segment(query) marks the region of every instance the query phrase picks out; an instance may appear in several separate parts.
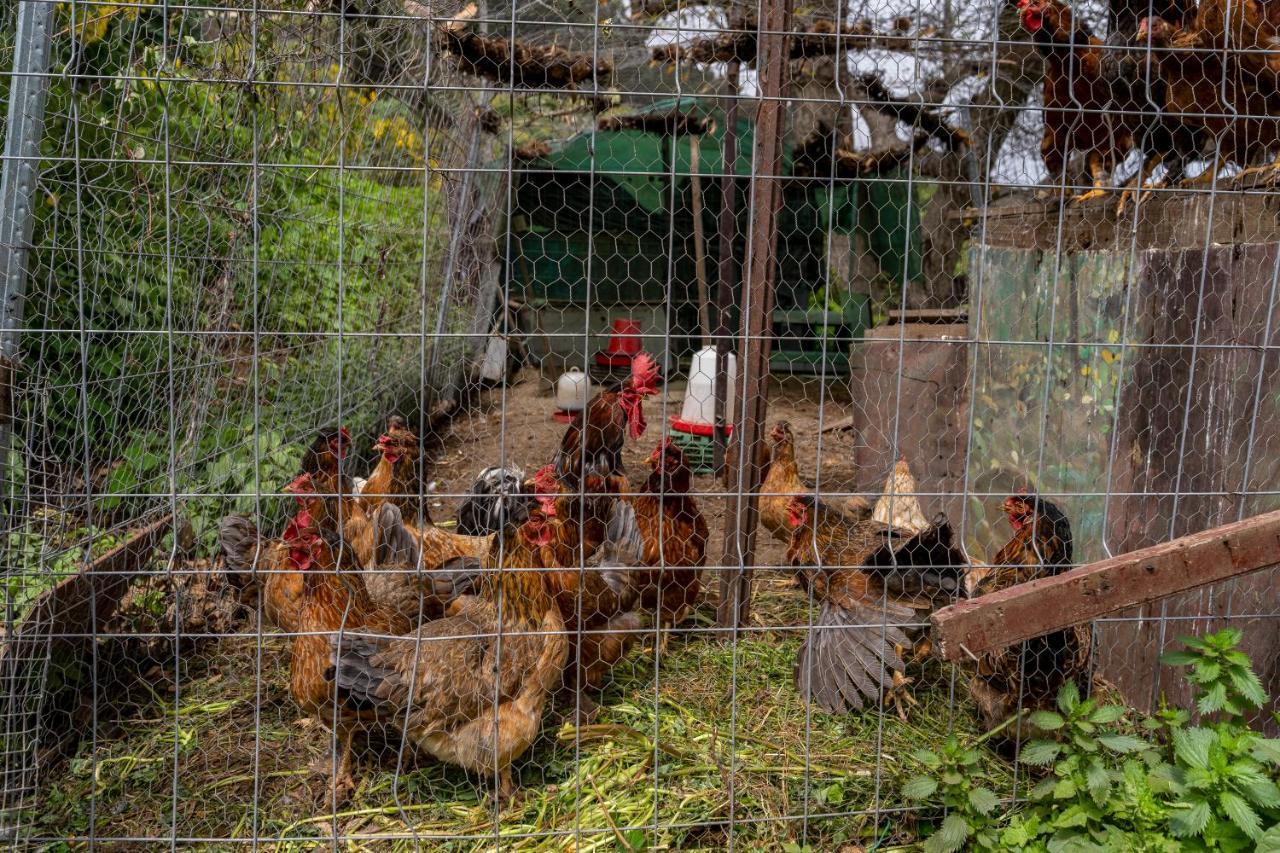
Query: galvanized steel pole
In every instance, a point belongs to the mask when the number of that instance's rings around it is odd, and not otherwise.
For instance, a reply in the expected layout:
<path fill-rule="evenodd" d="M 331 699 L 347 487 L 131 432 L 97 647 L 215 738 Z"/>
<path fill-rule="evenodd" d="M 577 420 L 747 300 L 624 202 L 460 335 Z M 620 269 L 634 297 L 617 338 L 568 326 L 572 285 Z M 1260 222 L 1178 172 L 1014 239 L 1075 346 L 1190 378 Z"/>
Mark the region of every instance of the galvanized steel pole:
<path fill-rule="evenodd" d="M 18 7 L 15 50 L 2 163 L 0 167 L 0 288 L 0 407 L 0 484 L 6 484 L 0 500 L 7 502 L 8 452 L 11 444 L 14 378 L 23 321 L 26 284 L 34 220 L 33 204 L 39 173 L 40 144 L 43 136 L 45 102 L 48 90 L 54 4 L 51 0 L 23 0 Z"/>

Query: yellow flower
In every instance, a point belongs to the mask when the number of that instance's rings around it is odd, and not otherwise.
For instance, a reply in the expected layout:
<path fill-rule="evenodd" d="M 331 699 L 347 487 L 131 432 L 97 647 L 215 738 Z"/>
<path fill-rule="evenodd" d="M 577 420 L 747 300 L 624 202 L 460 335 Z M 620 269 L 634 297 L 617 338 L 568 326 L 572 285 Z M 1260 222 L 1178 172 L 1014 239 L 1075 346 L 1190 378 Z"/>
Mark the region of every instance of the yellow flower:
<path fill-rule="evenodd" d="M 1080 374 L 1085 377 L 1091 376 L 1091 368 L 1087 365 L 1085 365 L 1080 368 Z"/>
<path fill-rule="evenodd" d="M 1117 358 L 1116 354 L 1112 351 L 1108 349 L 1103 349 L 1101 352 L 1101 356 L 1104 362 L 1108 364 L 1114 363 Z"/>

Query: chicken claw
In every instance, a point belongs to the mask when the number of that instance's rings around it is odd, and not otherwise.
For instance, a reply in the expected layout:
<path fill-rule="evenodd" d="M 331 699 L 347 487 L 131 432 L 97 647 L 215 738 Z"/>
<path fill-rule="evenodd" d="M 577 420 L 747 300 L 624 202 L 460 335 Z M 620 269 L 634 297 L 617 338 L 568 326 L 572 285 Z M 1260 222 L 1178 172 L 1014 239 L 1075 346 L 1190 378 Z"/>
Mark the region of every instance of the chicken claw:
<path fill-rule="evenodd" d="M 908 718 L 908 707 L 917 706 L 918 702 L 912 694 L 909 688 L 915 679 L 895 670 L 892 675 L 892 684 L 886 688 L 884 703 L 886 708 L 893 707 L 901 721 L 906 722 Z"/>
<path fill-rule="evenodd" d="M 1082 204 L 1094 199 L 1102 197 L 1108 194 L 1109 190 L 1101 187 L 1097 187 L 1078 195 L 1072 197 L 1072 202 L 1076 204 Z"/>

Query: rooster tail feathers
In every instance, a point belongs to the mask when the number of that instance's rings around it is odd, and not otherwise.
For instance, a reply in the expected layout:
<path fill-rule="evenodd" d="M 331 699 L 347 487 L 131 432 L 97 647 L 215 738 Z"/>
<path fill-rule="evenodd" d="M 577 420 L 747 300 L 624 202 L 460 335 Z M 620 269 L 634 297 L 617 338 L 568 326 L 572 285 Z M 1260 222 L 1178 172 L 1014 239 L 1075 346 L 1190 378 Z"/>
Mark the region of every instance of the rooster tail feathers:
<path fill-rule="evenodd" d="M 893 615 L 872 607 L 845 608 L 826 600 L 808 638 L 798 653 L 795 682 L 801 695 L 831 714 L 862 709 L 866 703 L 877 704 L 884 689 L 889 685 L 891 672 L 904 670 L 905 666 L 895 647 L 910 645 L 903 625 L 895 623 Z"/>
<path fill-rule="evenodd" d="M 330 637 L 330 666 L 325 673 L 325 679 L 335 684 L 338 700 L 355 711 L 374 711 L 386 704 L 395 672 L 375 663 L 374 659 L 392 638 L 386 637 L 364 637 L 347 634 L 335 634 Z"/>
<path fill-rule="evenodd" d="M 419 563 L 421 555 L 418 543 L 406 527 L 404 523 L 401 509 L 393 503 L 383 503 L 377 511 L 375 518 L 375 542 L 374 559 L 375 565 L 382 566 L 390 565 L 416 567 Z"/>
<path fill-rule="evenodd" d="M 467 535 L 485 535 L 498 532 L 506 525 L 518 525 L 527 518 L 532 496 L 525 493 L 523 471 L 517 468 L 489 468 L 484 470 L 473 484 L 469 495 L 458 511 L 458 532 Z"/>
<path fill-rule="evenodd" d="M 636 517 L 635 511 L 631 504 L 622 500 L 614 500 L 605 528 L 604 559 L 612 564 L 622 566 L 636 566 L 643 560 L 644 542 Z"/>
<path fill-rule="evenodd" d="M 634 508 L 625 501 L 614 499 L 605 528 L 605 537 L 594 561 L 601 571 L 601 578 L 610 589 L 619 596 L 619 606 L 629 609 L 634 603 L 639 591 L 636 585 L 637 576 L 635 570 L 643 560 L 644 543 L 636 518 Z"/>
<path fill-rule="evenodd" d="M 261 543 L 258 531 L 253 521 L 242 515 L 229 515 L 220 520 L 217 538 L 219 546 L 225 555 L 227 568 L 234 572 L 251 572 L 260 556 Z"/>
<path fill-rule="evenodd" d="M 633 356 L 631 373 L 629 381 L 631 387 L 636 393 L 645 396 L 657 393 L 656 383 L 658 372 L 656 361 L 646 352 L 642 351 Z"/>
<path fill-rule="evenodd" d="M 458 556 L 447 560 L 430 572 L 431 585 L 439 598 L 451 601 L 459 596 L 472 594 L 483 572 L 483 562 L 481 558 L 470 556 Z"/>

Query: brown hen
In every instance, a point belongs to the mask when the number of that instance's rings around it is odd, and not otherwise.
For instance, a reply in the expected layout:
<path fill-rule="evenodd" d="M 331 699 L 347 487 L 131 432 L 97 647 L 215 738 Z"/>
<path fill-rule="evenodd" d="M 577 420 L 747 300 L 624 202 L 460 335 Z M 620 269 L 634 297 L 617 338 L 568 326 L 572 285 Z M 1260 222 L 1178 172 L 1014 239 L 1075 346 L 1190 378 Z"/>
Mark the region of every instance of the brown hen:
<path fill-rule="evenodd" d="M 493 495 L 491 516 L 502 531 L 494 539 L 475 593 L 455 600 L 449 616 L 423 625 L 414 636 L 396 637 L 339 635 L 328 640 L 332 664 L 327 675 L 336 686 L 343 707 L 355 713 L 372 714 L 399 728 L 412 747 L 477 774 L 496 777 L 498 797 L 505 798 L 514 790 L 511 767 L 537 737 L 547 696 L 560 684 L 568 650 L 563 621 L 541 578 L 538 553 L 552 532 L 528 495 Z"/>

